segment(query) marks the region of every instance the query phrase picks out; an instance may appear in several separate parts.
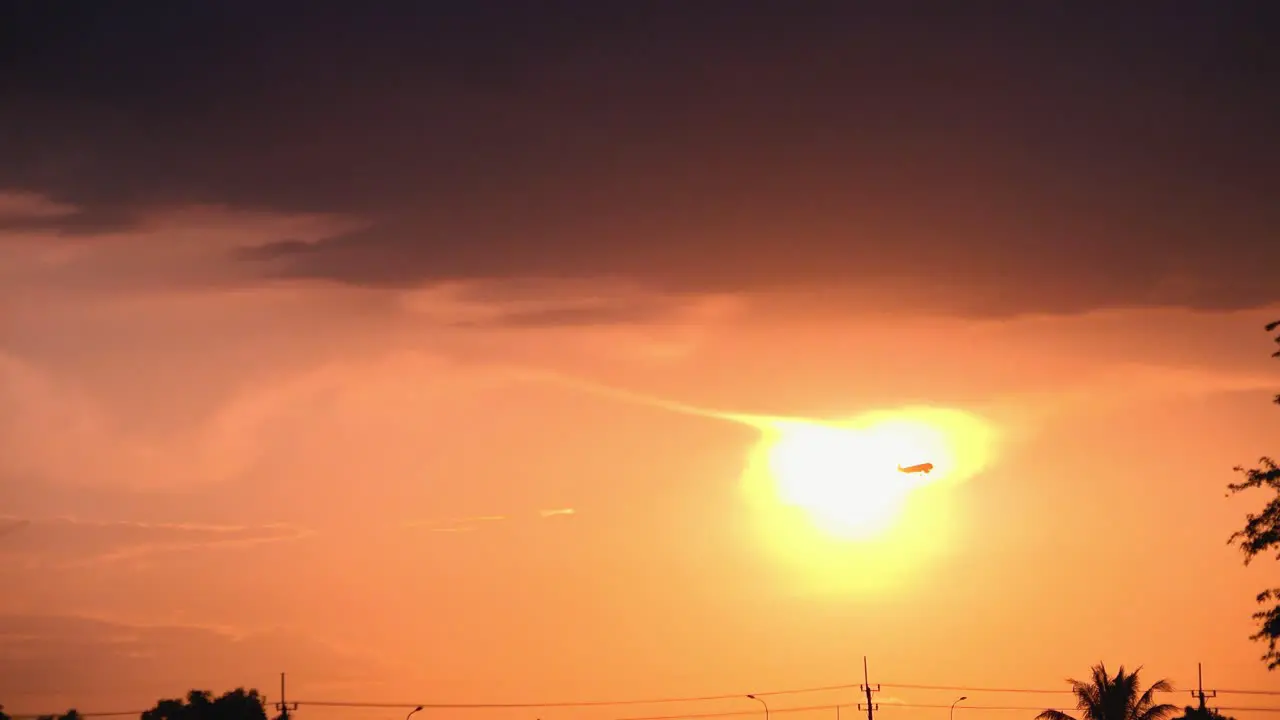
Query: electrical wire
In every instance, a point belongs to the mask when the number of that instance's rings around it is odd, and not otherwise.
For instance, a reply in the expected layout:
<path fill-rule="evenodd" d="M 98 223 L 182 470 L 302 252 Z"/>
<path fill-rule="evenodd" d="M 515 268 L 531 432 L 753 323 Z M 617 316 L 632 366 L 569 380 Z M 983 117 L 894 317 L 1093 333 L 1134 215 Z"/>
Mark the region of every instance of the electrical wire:
<path fill-rule="evenodd" d="M 625 706 L 708 702 L 744 698 L 748 692 L 716 695 L 615 700 L 499 703 L 420 703 L 414 702 L 372 703 L 337 701 L 297 701 L 298 706 L 408 709 L 421 706 L 425 709 L 524 709 Z M 1072 689 L 994 687 L 900 683 L 875 683 L 879 688 L 970 692 L 1071 695 Z M 843 684 L 793 689 L 755 692 L 750 694 L 764 697 L 857 689 L 861 688 L 862 684 Z M 1218 695 L 1241 694 L 1264 696 L 1280 696 L 1280 690 L 1245 690 L 1217 689 Z M 1179 694 L 1195 691 L 1181 690 L 1169 690 L 1162 693 Z M 971 709 L 977 706 L 967 705 Z"/>
<path fill-rule="evenodd" d="M 709 702 L 742 699 L 749 693 L 614 700 L 499 703 L 444 703 L 302 700 L 289 702 L 298 707 L 318 707 L 361 709 L 479 709 L 528 709 L 610 707 Z M 1073 692 L 1069 689 L 994 687 L 908 683 L 875 683 L 873 687 L 898 690 L 926 690 L 983 693 L 1047 694 L 1065 695 Z M 831 685 L 755 692 L 750 694 L 761 697 L 771 697 L 860 689 L 862 684 Z M 704 713 L 624 717 L 616 720 L 682 720 L 700 718 L 735 717 L 757 714 L 755 710 Z M 770 707 L 770 713 L 789 713 L 852 707 L 857 704 L 844 703 L 775 708 Z M 1006 710 L 1039 711 L 1047 708 L 1040 706 L 1021 706 L 1007 705 L 985 706 L 967 704 L 956 707 L 957 711 L 974 710 Z M 77 712 L 80 717 L 91 718 L 138 717 L 146 710 Z M 1216 695 L 1280 696 L 1280 690 L 1230 689 L 1215 689 Z M 950 708 L 945 704 L 938 704 L 881 701 L 878 705 L 881 710 L 896 708 Z M 1218 706 L 1217 710 L 1244 712 L 1280 712 L 1280 707 L 1234 707 Z M 37 720 L 43 717 L 61 717 L 60 713 L 10 714 L 11 720 Z M 1172 690 L 1165 693 L 1195 692 L 1184 690 Z"/>
<path fill-rule="evenodd" d="M 92 712 L 83 712 L 76 710 L 76 717 L 126 717 L 131 716 L 140 718 L 145 710 L 103 710 Z M 37 720 L 41 717 L 62 717 L 67 711 L 63 710 L 59 712 L 23 712 L 19 714 L 5 713 L 13 720 Z"/>
<path fill-rule="evenodd" d="M 371 707 L 405 709 L 420 707 L 427 709 L 523 709 L 589 707 L 687 703 L 740 699 L 749 693 L 728 694 L 684 697 L 669 697 L 645 699 L 504 703 L 380 703 L 374 704 L 333 701 L 297 701 L 298 706 L 333 707 Z M 842 684 L 793 689 L 753 692 L 749 694 L 765 697 L 835 691 L 861 688 L 861 684 Z"/>
<path fill-rule="evenodd" d="M 650 716 L 630 716 L 614 720 L 700 720 L 714 718 L 756 716 L 760 715 L 760 710 L 744 710 L 707 713 L 699 713 Z M 1047 708 L 1043 706 L 1013 705 L 978 705 L 966 704 L 954 706 L 957 711 L 1005 711 L 1038 712 L 1050 709 L 1071 713 L 1075 708 L 1065 707 Z M 865 704 L 830 704 L 775 708 L 769 707 L 769 715 L 776 714 L 822 711 L 850 708 L 861 710 L 865 709 Z M 898 708 L 915 709 L 948 709 L 953 707 L 949 704 L 890 702 L 876 702 L 877 713 Z M 1280 707 L 1214 707 L 1221 711 L 1280 712 Z"/>
<path fill-rule="evenodd" d="M 936 690 L 1005 693 L 1045 694 L 1072 694 L 1072 690 L 1068 688 L 1053 689 L 1041 688 L 1011 688 L 950 685 L 938 685 L 899 683 L 887 683 L 879 683 L 881 688 Z M 1207 693 L 1269 696 L 1280 696 L 1280 690 L 1206 689 Z M 1177 694 L 1196 691 L 1184 689 L 1176 689 L 1158 692 Z"/>
<path fill-rule="evenodd" d="M 945 685 L 934 685 L 899 683 L 879 683 L 881 688 L 904 689 L 939 690 L 978 692 L 1008 693 L 1045 694 L 1071 694 L 1072 690 L 1068 688 L 1062 689 L 1011 688 L 976 687 Z"/>

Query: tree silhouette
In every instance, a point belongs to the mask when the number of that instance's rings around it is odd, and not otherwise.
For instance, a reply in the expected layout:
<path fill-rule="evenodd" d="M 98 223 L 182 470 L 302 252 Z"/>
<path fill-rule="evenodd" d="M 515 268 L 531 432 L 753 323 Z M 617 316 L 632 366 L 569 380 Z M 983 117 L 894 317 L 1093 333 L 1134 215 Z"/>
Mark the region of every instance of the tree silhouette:
<path fill-rule="evenodd" d="M 4 706 L 0 704 L 0 720 L 11 720 L 9 716 L 4 712 Z"/>
<path fill-rule="evenodd" d="M 1077 702 L 1081 720 L 1164 720 L 1177 711 L 1177 707 L 1170 704 L 1155 704 L 1154 693 L 1173 690 L 1167 680 L 1161 679 L 1143 691 L 1139 690 L 1139 674 L 1141 667 L 1127 675 L 1122 665 L 1114 678 L 1108 675 L 1104 664 L 1100 663 L 1092 668 L 1092 679 L 1088 682 L 1068 679 Z M 1077 720 L 1072 715 L 1056 710 L 1048 709 L 1037 715 L 1036 720 Z"/>
<path fill-rule="evenodd" d="M 1269 456 L 1259 458 L 1259 466 L 1255 468 L 1235 467 L 1235 471 L 1246 476 L 1242 482 L 1228 484 L 1230 494 L 1257 488 L 1265 488 L 1275 493 L 1260 514 L 1247 514 L 1245 527 L 1228 538 L 1228 544 L 1238 544 L 1244 553 L 1246 566 L 1259 554 L 1274 549 L 1280 558 L 1280 465 Z M 1249 637 L 1253 640 L 1267 642 L 1268 650 L 1262 657 L 1271 671 L 1280 666 L 1280 650 L 1277 645 L 1280 640 L 1280 588 L 1272 588 L 1257 594 L 1256 601 L 1260 604 L 1272 604 L 1269 608 L 1254 613 L 1253 618 L 1258 622 L 1259 630 Z M 1266 325 L 1266 332 L 1273 332 L 1280 328 L 1280 320 Z M 1276 394 L 1274 402 L 1280 406 L 1280 394 Z M 1280 349 L 1272 356 L 1280 359 Z M 1280 334 L 1274 340 L 1280 345 Z"/>
<path fill-rule="evenodd" d="M 210 691 L 190 691 L 185 700 L 177 699 L 167 699 L 159 701 L 156 706 L 141 715 L 141 720 L 267 720 L 264 704 L 264 699 L 257 691 L 238 688 L 215 698 Z"/>
<path fill-rule="evenodd" d="M 70 709 L 68 712 L 60 716 L 50 715 L 39 716 L 38 720 L 84 720 L 83 716 L 74 709 Z"/>
<path fill-rule="evenodd" d="M 1175 720 L 1235 720 L 1235 718 L 1223 715 L 1216 710 L 1202 706 L 1200 707 L 1186 706 L 1182 715 L 1172 719 Z"/>

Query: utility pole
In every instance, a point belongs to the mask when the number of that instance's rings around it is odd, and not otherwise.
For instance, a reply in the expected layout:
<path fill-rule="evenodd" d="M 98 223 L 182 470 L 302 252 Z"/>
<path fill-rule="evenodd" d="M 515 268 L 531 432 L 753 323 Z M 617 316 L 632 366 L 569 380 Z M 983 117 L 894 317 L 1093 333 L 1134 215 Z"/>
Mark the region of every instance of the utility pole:
<path fill-rule="evenodd" d="M 297 703 L 290 704 L 286 702 L 285 685 L 285 672 L 280 673 L 280 702 L 276 703 L 275 707 L 279 712 L 278 720 L 290 720 L 291 712 L 297 709 Z"/>
<path fill-rule="evenodd" d="M 1198 706 L 1200 711 L 1207 714 L 1206 698 L 1216 698 L 1216 690 L 1210 690 L 1207 695 L 1203 687 L 1202 663 L 1197 663 L 1198 689 L 1190 694 L 1198 699 L 1199 705 Z"/>
<path fill-rule="evenodd" d="M 879 709 L 878 704 L 873 702 L 871 693 L 880 691 L 880 685 L 877 684 L 873 687 L 869 682 L 869 675 L 866 655 L 864 657 L 864 682 L 859 688 L 865 693 L 866 700 L 865 705 L 868 720 L 874 720 L 874 711 Z M 864 708 L 864 704 L 859 702 L 858 709 L 860 710 Z"/>

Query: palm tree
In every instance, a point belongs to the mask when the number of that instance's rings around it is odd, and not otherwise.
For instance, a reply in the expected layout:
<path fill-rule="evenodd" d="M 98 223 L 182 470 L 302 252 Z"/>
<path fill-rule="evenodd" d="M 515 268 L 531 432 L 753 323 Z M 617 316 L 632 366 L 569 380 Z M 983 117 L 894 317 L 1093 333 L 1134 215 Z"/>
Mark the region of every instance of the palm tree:
<path fill-rule="evenodd" d="M 1090 683 L 1069 679 L 1082 720 L 1165 720 L 1179 710 L 1174 704 L 1155 704 L 1154 693 L 1171 691 L 1172 687 L 1167 680 L 1161 679 L 1143 691 L 1139 690 L 1139 674 L 1141 667 L 1127 675 L 1122 665 L 1114 677 L 1109 676 L 1104 664 L 1100 663 L 1092 668 L 1092 679 Z M 1035 720 L 1077 720 L 1073 716 L 1050 708 L 1040 713 Z"/>

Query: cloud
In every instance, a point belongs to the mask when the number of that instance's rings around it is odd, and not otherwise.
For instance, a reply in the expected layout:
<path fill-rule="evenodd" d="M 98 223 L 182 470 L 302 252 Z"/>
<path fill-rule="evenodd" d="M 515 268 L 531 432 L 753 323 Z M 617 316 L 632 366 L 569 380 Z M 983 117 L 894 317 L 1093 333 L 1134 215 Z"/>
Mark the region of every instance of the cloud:
<path fill-rule="evenodd" d="M 1226 394 L 1255 392 L 1264 393 L 1280 386 L 1280 371 L 1241 370 L 1221 368 L 1186 366 L 1153 362 L 1122 362 L 1112 365 L 1104 365 L 1087 375 L 1063 382 L 1059 386 L 1014 394 L 997 401 L 1006 423 L 1013 425 L 1026 424 L 1019 432 L 1024 432 L 1054 416 L 1088 414 L 1175 400 L 1192 400 Z"/>
<path fill-rule="evenodd" d="M 158 553 L 241 547 L 270 543 L 294 541 L 309 536 L 309 531 L 286 525 L 243 526 L 188 523 L 156 523 L 125 521 L 100 521 L 64 517 L 44 519 L 0 519 L 0 564 L 6 561 L 32 567 L 67 567 L 83 564 L 130 560 Z"/>
<path fill-rule="evenodd" d="M 365 305 L 358 294 L 314 288 L 200 297 L 105 311 L 95 305 L 52 321 L 47 332 L 9 337 L 27 345 L 23 356 L 0 351 L 0 474 L 10 478 L 124 489 L 186 488 L 261 481 L 345 485 L 351 477 L 421 478 L 454 473 L 460 434 L 507 443 L 493 428 L 509 424 L 508 432 L 533 433 L 523 413 L 645 396 L 729 412 L 819 417 L 919 402 L 965 407 L 1009 401 L 1023 407 L 1090 399 L 1247 391 L 1275 382 L 1263 345 L 1256 364 L 1241 363 L 1260 315 L 1147 314 L 1136 332 L 1133 314 L 1101 314 L 1059 319 L 1033 318 L 1007 325 L 844 316 L 822 308 L 795 324 L 803 305 L 749 303 L 735 298 L 696 298 L 657 321 L 620 327 L 546 327 L 519 332 L 449 328 L 447 323 L 418 324 L 421 316 L 499 318 L 556 293 L 557 284 L 547 282 L 509 289 L 458 287 L 391 296 Z M 606 292 L 591 283 L 560 287 L 566 303 Z M 1016 374 L 1005 367 L 1013 356 L 1021 359 Z M 563 441 L 604 428 L 571 431 Z M 462 416 L 486 430 L 458 426 Z M 53 344 L 74 336 L 71 348 Z M 618 297 L 644 294 L 621 288 Z M 484 464 L 479 454 L 465 465 Z M 1169 350 L 1170 337 L 1184 340 Z"/>
<path fill-rule="evenodd" d="M 77 211 L 27 212 L 28 228 L 102 235 L 145 227 L 158 210 L 209 205 L 289 216 L 333 214 L 359 222 L 337 231 L 246 236 L 228 251 L 228 277 L 322 278 L 363 287 L 408 288 L 461 279 L 618 278 L 663 292 L 815 291 L 837 300 L 950 314 L 995 316 L 1117 307 L 1247 308 L 1280 299 L 1265 272 L 1280 256 L 1264 232 L 1279 219 L 1266 191 L 1276 180 L 1275 112 L 1261 84 L 1244 83 L 1258 24 L 1248 13 L 1222 12 L 1192 27 L 1121 11 L 1093 25 L 1044 13 L 1019 13 L 994 29 L 978 14 L 958 13 L 921 44 L 918 23 L 903 13 L 876 14 L 836 7 L 797 18 L 784 38 L 763 19 L 684 9 L 679 22 L 653 8 L 622 14 L 603 6 L 570 16 L 512 8 L 480 18 L 475 11 L 308 15 L 221 8 L 153 17 L 143 28 L 115 18 L 68 17 L 79 30 L 10 57 L 10 104 L 0 121 L 0 185 Z M 579 322 L 601 310 L 538 311 L 514 323 Z M 1065 36 L 1084 40 L 1096 51 L 1066 69 L 1057 60 Z M 36 37 L 50 20 L 37 8 L 13 18 L 14 33 Z M 72 73 L 52 60 L 74 53 L 91 72 Z M 251 66 L 254 77 L 225 75 L 208 68 Z M 1129 39 L 1136 30 L 1150 39 L 1138 59 Z M 334 23 L 348 29 L 350 43 L 331 42 Z M 1150 133 L 1151 118 L 1178 118 Z M 1082 91 L 1078 73 L 1100 79 Z M 906 59 L 900 47 L 927 47 Z"/>
<path fill-rule="evenodd" d="M 304 287 L 162 295 L 134 300 L 106 298 L 68 290 L 61 294 L 62 311 L 36 302 L 14 304 L 12 349 L 0 347 L 0 473 L 9 477 L 116 488 L 177 488 L 232 482 L 288 467 L 290 476 L 311 468 L 318 478 L 366 472 L 383 462 L 400 464 L 430 444 L 413 426 L 432 426 L 456 408 L 478 411 L 471 399 L 501 386 L 530 386 L 521 366 L 557 365 L 586 368 L 607 359 L 613 367 L 668 365 L 694 352 L 712 327 L 739 312 L 733 300 L 711 298 L 661 302 L 634 290 L 616 290 L 612 297 L 654 308 L 650 321 L 604 327 L 532 327 L 514 335 L 503 325 L 509 316 L 530 310 L 575 306 L 609 294 L 597 286 L 546 284 L 519 289 L 468 286 L 375 296 L 347 289 Z M 421 448 L 334 464 L 332 455 L 351 444 L 335 440 L 345 426 L 379 448 L 397 442 Z M 316 443 L 317 433 L 336 434 L 331 442 Z M 393 477 L 410 471 L 398 464 Z"/>
<path fill-rule="evenodd" d="M 33 219 L 63 218 L 76 212 L 76 208 L 70 204 L 56 202 L 38 193 L 7 191 L 0 190 L 0 227 L 8 227 L 9 223 Z"/>
<path fill-rule="evenodd" d="M 406 417 L 438 400 L 456 402 L 471 392 L 511 381 L 499 370 L 471 368 L 429 354 L 392 352 L 370 359 L 324 362 L 283 378 L 278 371 L 259 383 L 240 383 L 236 390 L 219 398 L 213 408 L 193 421 L 152 431 L 131 428 L 126 406 L 105 403 L 23 360 L 0 354 L 0 472 L 15 477 L 35 477 L 58 482 L 127 488 L 170 488 L 226 483 L 260 471 L 263 463 L 290 461 L 295 467 L 308 465 L 316 459 L 303 440 L 318 428 L 341 433 L 344 413 L 376 413 L 388 431 L 404 435 Z M 375 466 L 376 460 L 364 459 L 365 466 Z M 370 406 L 375 397 L 384 402 Z"/>
<path fill-rule="evenodd" d="M 445 282 L 399 294 L 403 307 L 416 317 L 432 318 L 442 323 L 478 329 L 542 329 L 587 327 L 591 326 L 613 328 L 659 324 L 666 325 L 703 325 L 740 316 L 746 309 L 746 298 L 730 295 L 698 294 L 671 295 L 657 292 L 638 284 L 617 279 L 572 280 L 567 279 L 526 278 L 507 281 L 465 281 Z"/>
<path fill-rule="evenodd" d="M 207 292 L 212 289 L 241 289 L 261 284 L 247 268 L 230 257 L 242 243 L 262 242 L 284 237 L 315 239 L 359 226 L 357 222 L 333 215 L 250 211 L 214 205 L 187 205 L 154 209 L 129 222 L 86 223 L 83 209 L 33 193 L 14 193 L 0 196 L 0 271 L 0 297 L 17 295 L 36 300 L 67 299 L 67 295 L 126 296 Z"/>
<path fill-rule="evenodd" d="M 719 225 L 710 220 L 686 228 L 655 227 L 650 234 L 607 227 L 542 230 L 532 223 L 519 229 L 471 229 L 486 241 L 421 242 L 422 235 L 431 232 L 430 220 L 424 218 L 306 244 L 305 251 L 255 255 L 268 275 L 285 278 L 322 278 L 366 287 L 407 288 L 469 278 L 519 279 L 542 276 L 576 279 L 616 277 L 651 288 L 656 293 L 708 293 L 813 292 L 850 308 L 871 305 L 960 316 L 1005 317 L 1031 313 L 1076 313 L 1111 307 L 1186 307 L 1198 309 L 1233 309 L 1257 307 L 1280 300 L 1262 277 L 1246 270 L 1234 273 L 1206 234 L 1151 243 L 1118 237 L 1104 228 L 1108 218 L 1094 220 L 1085 239 L 1042 227 L 1005 227 L 991 233 L 1002 240 L 987 239 L 979 227 L 959 228 L 941 240 L 903 222 L 861 253 L 840 248 L 864 247 L 854 235 L 828 245 L 793 236 L 833 232 L 805 230 L 806 219 L 794 219 L 795 230 L 771 229 L 766 222 L 752 229 Z M 597 315 L 600 311 L 580 308 L 555 314 L 533 313 L 524 323 Z M 963 258 L 948 258 L 935 244 L 969 247 Z M 1124 258 L 1113 257 L 1116 245 L 1128 246 Z M 1159 249 L 1174 246 L 1175 256 L 1159 256 Z M 623 236 L 626 240 L 607 243 L 600 236 Z M 1051 248 L 1071 246 L 1071 256 Z M 1268 254 L 1256 260 L 1266 263 L 1278 259 Z"/>
<path fill-rule="evenodd" d="M 299 693 L 331 683 L 362 681 L 368 686 L 376 684 L 381 665 L 375 660 L 329 646 L 288 630 L 236 631 L 219 628 L 173 624 L 133 624 L 91 617 L 66 615 L 0 614 L 0 695 L 6 699 L 6 711 L 16 715 L 40 712 L 62 712 L 71 706 L 86 710 L 146 709 L 162 698 L 181 696 L 194 687 L 220 692 L 248 684 L 272 694 L 281 668 L 287 668 L 298 677 L 293 682 Z"/>
<path fill-rule="evenodd" d="M 411 529 L 419 529 L 431 532 L 467 532 L 476 530 L 493 523 L 526 520 L 537 518 L 544 519 L 577 514 L 574 508 L 541 509 L 535 515 L 531 513 L 516 515 L 484 515 L 467 517 L 414 520 L 404 523 L 404 527 Z"/>

